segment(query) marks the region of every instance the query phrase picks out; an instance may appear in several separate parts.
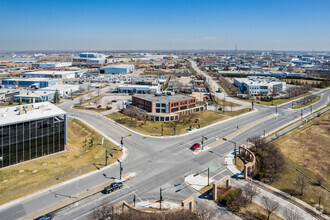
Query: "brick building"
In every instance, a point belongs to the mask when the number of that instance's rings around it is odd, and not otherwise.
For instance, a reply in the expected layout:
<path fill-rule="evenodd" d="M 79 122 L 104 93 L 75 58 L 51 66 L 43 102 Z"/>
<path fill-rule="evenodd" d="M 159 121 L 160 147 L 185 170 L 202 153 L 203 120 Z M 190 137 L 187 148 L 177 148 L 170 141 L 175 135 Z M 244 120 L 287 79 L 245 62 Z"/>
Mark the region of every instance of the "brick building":
<path fill-rule="evenodd" d="M 183 115 L 193 113 L 204 109 L 204 106 L 201 106 L 196 103 L 196 98 L 192 96 L 182 95 L 170 95 L 148 94 L 137 94 L 132 97 L 132 105 L 146 112 L 148 116 L 149 120 L 156 121 L 169 121 L 178 120 L 179 114 Z"/>

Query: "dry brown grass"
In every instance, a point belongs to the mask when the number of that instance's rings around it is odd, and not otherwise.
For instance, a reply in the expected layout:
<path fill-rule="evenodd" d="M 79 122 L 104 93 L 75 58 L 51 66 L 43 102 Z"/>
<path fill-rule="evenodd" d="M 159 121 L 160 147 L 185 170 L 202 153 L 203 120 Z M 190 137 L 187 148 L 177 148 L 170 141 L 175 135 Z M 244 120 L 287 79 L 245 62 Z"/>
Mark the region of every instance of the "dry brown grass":
<path fill-rule="evenodd" d="M 266 219 L 267 217 L 267 213 L 265 209 L 255 203 L 250 203 L 244 208 L 243 208 L 239 211 L 239 215 L 243 217 L 244 219 L 249 220 L 262 219 Z M 281 220 L 284 218 L 279 217 L 276 213 L 272 213 L 270 216 L 270 220 Z"/>
<path fill-rule="evenodd" d="M 330 141 L 330 113 L 328 112 L 321 116 L 311 121 L 278 139 L 274 143 L 279 146 L 282 153 L 292 162 L 305 170 L 309 173 L 316 178 L 318 174 L 322 176 L 325 180 L 327 185 L 330 186 L 330 160 L 327 158 L 330 154 L 330 149 L 329 145 Z"/>
<path fill-rule="evenodd" d="M 324 180 L 322 185 L 329 188 L 330 184 L 330 162 L 328 158 L 330 154 L 329 140 L 330 128 L 330 113 L 328 112 L 285 135 L 281 137 L 274 142 L 280 149 L 284 155 L 287 162 L 288 162 L 279 176 L 271 185 L 300 199 L 313 206 L 317 204 L 321 195 L 322 197 L 321 205 L 323 205 L 326 213 L 330 213 L 330 192 L 316 184 L 317 176 L 320 175 Z M 308 182 L 303 196 L 301 195 L 296 183 L 299 173 L 296 169 L 302 172 L 313 180 L 308 180 Z"/>
<path fill-rule="evenodd" d="M 109 159 L 108 164 L 113 162 L 122 155 L 120 148 L 116 146 L 106 139 L 103 146 L 101 143 L 102 136 L 81 121 L 75 119 L 68 122 L 68 143 L 66 146 L 66 151 L 51 155 L 14 166 L 2 169 L 0 172 L 0 204 L 2 204 L 18 198 L 32 193 L 75 177 L 75 167 L 81 175 L 105 166 L 105 149 L 108 149 L 115 157 Z M 93 135 L 94 139 L 94 145 L 93 147 L 88 144 L 84 146 L 85 137 L 88 142 Z M 35 170 L 39 171 L 35 173 L 31 173 Z M 24 170 L 25 171 L 20 173 L 20 170 Z M 4 183 L 3 180 L 9 180 Z"/>

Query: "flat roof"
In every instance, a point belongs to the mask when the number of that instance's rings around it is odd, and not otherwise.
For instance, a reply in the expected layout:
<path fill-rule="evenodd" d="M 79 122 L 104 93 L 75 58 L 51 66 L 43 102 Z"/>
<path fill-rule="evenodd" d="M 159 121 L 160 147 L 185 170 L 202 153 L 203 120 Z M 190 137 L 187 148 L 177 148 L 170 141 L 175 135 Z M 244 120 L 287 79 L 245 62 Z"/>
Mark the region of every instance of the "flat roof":
<path fill-rule="evenodd" d="M 153 102 L 172 102 L 189 99 L 195 98 L 196 97 L 185 95 L 180 94 L 172 95 L 164 95 L 146 94 L 137 94 L 132 96 L 141 99 L 142 99 Z"/>
<path fill-rule="evenodd" d="M 118 85 L 117 88 L 152 88 L 156 89 L 161 87 L 160 86 L 156 86 L 144 85 L 136 85 L 127 84 L 123 85 Z"/>
<path fill-rule="evenodd" d="M 45 118 L 47 118 L 66 114 L 66 112 L 59 108 L 49 102 L 41 102 L 39 103 L 38 103 L 8 107 L 0 108 L 0 126 L 23 122 L 40 119 Z M 30 106 L 31 110 L 28 110 L 27 113 L 23 114 L 19 114 L 19 110 L 17 110 L 20 106 L 21 108 L 24 106 Z"/>
<path fill-rule="evenodd" d="M 44 78 L 4 78 L 1 80 L 16 81 L 40 81 L 38 82 L 45 81 L 50 81 L 57 80 L 59 79 Z"/>
<path fill-rule="evenodd" d="M 20 94 L 13 96 L 17 98 L 22 97 L 29 97 L 33 98 L 35 97 L 39 97 L 43 95 L 55 94 L 54 93 L 54 91 L 50 91 L 44 90 L 43 91 L 39 90 L 29 90 L 31 91 L 26 90 L 21 92 L 20 93 Z"/>
<path fill-rule="evenodd" d="M 101 69 L 108 68 L 129 68 L 135 65 L 127 64 L 120 64 L 118 65 L 109 65 L 101 68 Z"/>
<path fill-rule="evenodd" d="M 40 91 L 55 90 L 62 90 L 78 87 L 79 89 L 79 85 L 74 85 L 62 84 L 58 84 L 56 85 L 52 85 L 54 86 L 45 87 L 38 90 Z"/>
<path fill-rule="evenodd" d="M 29 72 L 21 73 L 21 75 L 35 74 L 38 75 L 44 74 L 45 75 L 57 75 L 55 74 L 59 75 L 74 74 L 78 71 L 31 71 L 33 72 Z"/>
<path fill-rule="evenodd" d="M 234 79 L 240 82 L 244 83 L 248 85 L 271 85 L 279 83 L 286 83 L 274 77 L 249 77 L 247 78 L 236 78 Z"/>

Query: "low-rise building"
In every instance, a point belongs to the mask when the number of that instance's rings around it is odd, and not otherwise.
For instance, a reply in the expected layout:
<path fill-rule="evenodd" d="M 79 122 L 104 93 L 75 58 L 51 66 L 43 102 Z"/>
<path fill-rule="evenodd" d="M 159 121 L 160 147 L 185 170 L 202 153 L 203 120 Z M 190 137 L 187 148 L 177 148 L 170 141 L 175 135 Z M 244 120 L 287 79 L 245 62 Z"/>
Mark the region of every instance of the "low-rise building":
<path fill-rule="evenodd" d="M 72 62 L 48 62 L 44 63 L 34 63 L 32 64 L 32 68 L 59 68 L 68 67 L 72 66 Z"/>
<path fill-rule="evenodd" d="M 0 101 L 8 101 L 10 99 L 15 95 L 16 95 L 20 94 L 20 90 L 18 89 L 0 89 Z"/>
<path fill-rule="evenodd" d="M 142 94 L 155 93 L 159 93 L 161 92 L 161 88 L 159 86 L 141 85 L 118 85 L 117 87 L 117 91 L 120 93 L 131 93 L 136 94 L 134 93 Z"/>
<path fill-rule="evenodd" d="M 234 78 L 234 85 L 235 85 L 240 88 L 241 92 L 248 93 L 253 96 L 265 96 L 274 95 L 278 93 L 278 92 L 285 91 L 286 89 L 286 83 L 274 77 L 248 76 L 250 77 L 244 78 Z"/>
<path fill-rule="evenodd" d="M 78 63 L 87 63 L 104 64 L 106 61 L 106 55 L 97 53 L 91 53 L 85 52 L 80 54 L 79 57 L 75 57 L 73 58 L 73 62 Z"/>
<path fill-rule="evenodd" d="M 61 96 L 67 96 L 78 91 L 79 91 L 79 85 L 75 85 L 61 84 L 60 84 L 52 86 L 43 88 L 38 91 L 49 91 L 56 92 L 56 90 L 58 91 Z"/>
<path fill-rule="evenodd" d="M 192 96 L 182 95 L 177 94 L 175 95 L 148 94 L 138 94 L 132 96 L 132 106 L 137 108 L 146 112 L 149 120 L 154 121 L 169 121 L 178 120 L 180 115 L 184 115 L 189 114 L 203 110 L 205 106 L 201 106 L 196 103 L 196 98 Z"/>
<path fill-rule="evenodd" d="M 135 67 L 134 65 L 122 64 L 118 65 L 111 65 L 103 67 L 98 70 L 100 74 L 125 74 L 132 73 L 134 71 Z"/>
<path fill-rule="evenodd" d="M 0 108 L 0 168 L 2 168 L 47 155 L 63 151 L 67 142 L 67 125 L 66 112 L 48 102 L 41 103 L 37 103 L 12 107 Z"/>
<path fill-rule="evenodd" d="M 56 85 L 57 85 L 59 81 L 58 79 L 44 78 L 3 78 L 2 81 L 2 86 L 6 88 L 28 87 L 32 87 L 37 89 L 51 86 Z"/>
<path fill-rule="evenodd" d="M 74 78 L 77 76 L 75 75 L 82 72 L 79 71 L 35 71 L 31 72 L 21 73 L 20 76 L 22 78 L 50 78 L 65 79 L 69 79 Z"/>
<path fill-rule="evenodd" d="M 20 94 L 15 95 L 13 96 L 13 100 L 16 102 L 20 102 L 29 103 L 40 102 L 49 101 L 54 99 L 55 91 L 50 91 L 32 90 L 23 90 L 25 91 L 21 91 Z"/>

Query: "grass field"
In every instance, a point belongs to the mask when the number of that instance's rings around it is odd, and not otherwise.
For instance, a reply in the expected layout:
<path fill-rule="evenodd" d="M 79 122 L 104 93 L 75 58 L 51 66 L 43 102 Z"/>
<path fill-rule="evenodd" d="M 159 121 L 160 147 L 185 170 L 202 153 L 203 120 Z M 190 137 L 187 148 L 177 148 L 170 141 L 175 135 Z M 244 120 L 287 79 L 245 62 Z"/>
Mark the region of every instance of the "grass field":
<path fill-rule="evenodd" d="M 330 141 L 330 112 L 327 112 L 319 117 L 294 130 L 274 141 L 284 155 L 286 162 L 292 166 L 287 165 L 276 181 L 272 185 L 286 192 L 296 194 L 297 197 L 314 206 L 317 202 L 320 195 L 323 195 L 322 203 L 329 214 L 330 210 L 330 193 L 326 190 L 316 184 L 319 175 L 323 180 L 322 184 L 329 189 L 330 187 L 330 161 L 328 158 L 330 154 L 330 149 L 329 145 Z M 297 193 L 298 192 L 295 181 L 298 174 L 296 168 L 314 181 L 309 181 L 305 194 L 302 196 Z"/>
<path fill-rule="evenodd" d="M 100 145 L 102 136 L 94 130 L 81 121 L 75 119 L 68 122 L 68 143 L 66 147 L 66 151 L 38 159 L 14 166 L 3 169 L 0 172 L 0 204 L 7 202 L 32 193 L 75 177 L 76 176 L 75 167 L 77 170 L 79 175 L 80 175 L 96 170 L 105 166 L 105 150 L 108 149 L 114 156 L 113 158 L 109 158 L 108 164 L 113 163 L 116 159 L 121 157 L 122 153 L 119 147 L 107 140 L 104 141 L 104 145 Z M 90 141 L 91 137 L 94 137 L 93 147 Z M 87 144 L 84 144 L 86 138 Z M 34 173 L 33 171 L 38 171 Z"/>
<path fill-rule="evenodd" d="M 263 219 L 267 219 L 267 213 L 265 209 L 257 204 L 252 202 L 245 207 L 243 208 L 239 211 L 239 215 L 243 217 L 243 219 L 248 220 Z M 279 217 L 276 213 L 272 213 L 270 216 L 270 220 L 281 220 L 284 218 Z"/>
<path fill-rule="evenodd" d="M 318 96 L 309 102 L 304 103 L 294 106 L 293 109 L 297 109 L 306 107 L 307 106 L 311 105 L 317 102 L 321 99 L 321 96 Z"/>
<path fill-rule="evenodd" d="M 148 121 L 145 125 L 144 121 L 140 121 L 129 117 L 119 112 L 110 114 L 105 116 L 141 134 L 157 136 L 161 136 L 161 129 L 163 125 L 163 136 L 170 136 L 174 135 L 174 129 L 171 127 L 169 122 L 158 122 Z M 217 111 L 205 111 L 197 112 L 191 122 L 183 123 L 181 122 L 177 124 L 176 131 L 176 135 L 187 133 L 187 129 L 189 129 L 190 125 L 196 125 L 200 124 L 201 128 L 206 126 L 226 119 L 238 115 L 249 112 L 249 109 L 242 109 L 238 111 L 227 112 Z M 199 118 L 199 123 L 194 123 L 194 118 Z"/>
<path fill-rule="evenodd" d="M 219 97 L 215 97 L 215 101 L 219 104 L 212 104 L 212 106 L 215 106 L 216 105 L 220 107 L 223 106 L 223 100 L 218 98 Z M 238 107 L 242 105 L 239 104 L 226 101 L 225 102 L 225 106 L 228 107 L 232 106 L 233 107 Z"/>

